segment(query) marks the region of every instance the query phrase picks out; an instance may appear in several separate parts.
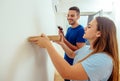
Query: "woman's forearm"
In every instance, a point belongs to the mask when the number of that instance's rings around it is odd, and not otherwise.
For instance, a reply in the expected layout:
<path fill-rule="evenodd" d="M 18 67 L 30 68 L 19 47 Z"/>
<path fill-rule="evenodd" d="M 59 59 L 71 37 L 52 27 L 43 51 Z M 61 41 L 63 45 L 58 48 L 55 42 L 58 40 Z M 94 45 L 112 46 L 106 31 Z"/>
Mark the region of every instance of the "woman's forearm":
<path fill-rule="evenodd" d="M 63 44 L 61 44 L 62 47 L 66 53 L 70 58 L 74 58 L 75 56 L 74 51 L 69 48 L 64 42 Z"/>
<path fill-rule="evenodd" d="M 64 79 L 64 76 L 67 76 L 67 73 L 68 75 L 71 68 L 70 64 L 69 64 L 64 60 L 62 56 L 60 56 L 60 55 L 55 49 L 52 45 L 51 45 L 47 47 L 47 50 L 50 57 L 53 63 L 57 70 Z"/>
<path fill-rule="evenodd" d="M 74 45 L 73 45 L 65 39 L 64 38 L 64 43 L 72 50 L 74 51 L 78 49 L 78 47 Z"/>

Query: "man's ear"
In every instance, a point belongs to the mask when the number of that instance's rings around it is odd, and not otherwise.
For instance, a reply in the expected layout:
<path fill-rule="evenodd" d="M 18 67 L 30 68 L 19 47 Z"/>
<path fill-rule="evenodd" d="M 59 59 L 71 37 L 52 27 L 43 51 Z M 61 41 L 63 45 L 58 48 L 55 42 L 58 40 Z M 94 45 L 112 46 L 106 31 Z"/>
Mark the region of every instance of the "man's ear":
<path fill-rule="evenodd" d="M 102 32 L 98 31 L 97 30 L 96 37 L 101 37 L 101 33 Z"/>
<path fill-rule="evenodd" d="M 80 15 L 79 14 L 77 19 L 80 19 Z"/>

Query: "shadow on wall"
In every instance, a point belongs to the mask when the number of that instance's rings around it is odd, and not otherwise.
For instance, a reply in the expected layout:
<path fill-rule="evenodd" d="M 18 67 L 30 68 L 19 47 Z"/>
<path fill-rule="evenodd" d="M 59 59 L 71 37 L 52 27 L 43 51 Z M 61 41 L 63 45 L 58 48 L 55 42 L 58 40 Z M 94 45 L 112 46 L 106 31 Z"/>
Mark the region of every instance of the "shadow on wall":
<path fill-rule="evenodd" d="M 4 81 L 18 81 L 22 79 L 22 81 L 28 81 L 26 80 L 33 81 L 48 81 L 48 78 L 46 77 L 47 75 L 47 58 L 46 54 L 47 55 L 44 49 L 42 48 L 40 48 L 30 43 L 26 42 L 25 41 L 22 45 L 21 43 L 21 47 L 20 45 L 16 53 L 15 54 L 15 55 L 12 60 L 10 65 L 9 65 L 7 73 Z"/>

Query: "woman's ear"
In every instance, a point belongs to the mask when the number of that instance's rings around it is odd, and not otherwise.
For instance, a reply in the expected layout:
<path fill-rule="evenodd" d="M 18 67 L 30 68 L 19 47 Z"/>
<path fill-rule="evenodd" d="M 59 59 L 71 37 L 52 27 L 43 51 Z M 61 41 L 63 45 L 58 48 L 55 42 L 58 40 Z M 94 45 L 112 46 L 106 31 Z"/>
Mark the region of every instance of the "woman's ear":
<path fill-rule="evenodd" d="M 97 30 L 96 37 L 101 37 L 101 33 L 102 32 L 98 31 Z"/>

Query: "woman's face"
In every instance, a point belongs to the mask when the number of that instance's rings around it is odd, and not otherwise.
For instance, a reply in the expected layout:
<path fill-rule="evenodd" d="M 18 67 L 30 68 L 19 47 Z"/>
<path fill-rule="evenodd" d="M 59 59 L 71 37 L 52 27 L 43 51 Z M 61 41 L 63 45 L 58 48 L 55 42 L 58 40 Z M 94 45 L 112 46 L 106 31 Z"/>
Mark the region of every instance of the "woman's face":
<path fill-rule="evenodd" d="M 85 33 L 83 37 L 84 38 L 89 40 L 93 40 L 93 41 L 97 39 L 99 37 L 100 37 L 101 34 L 100 31 L 97 30 L 97 23 L 96 19 L 92 20 L 87 26 L 86 28 L 85 26 Z"/>

